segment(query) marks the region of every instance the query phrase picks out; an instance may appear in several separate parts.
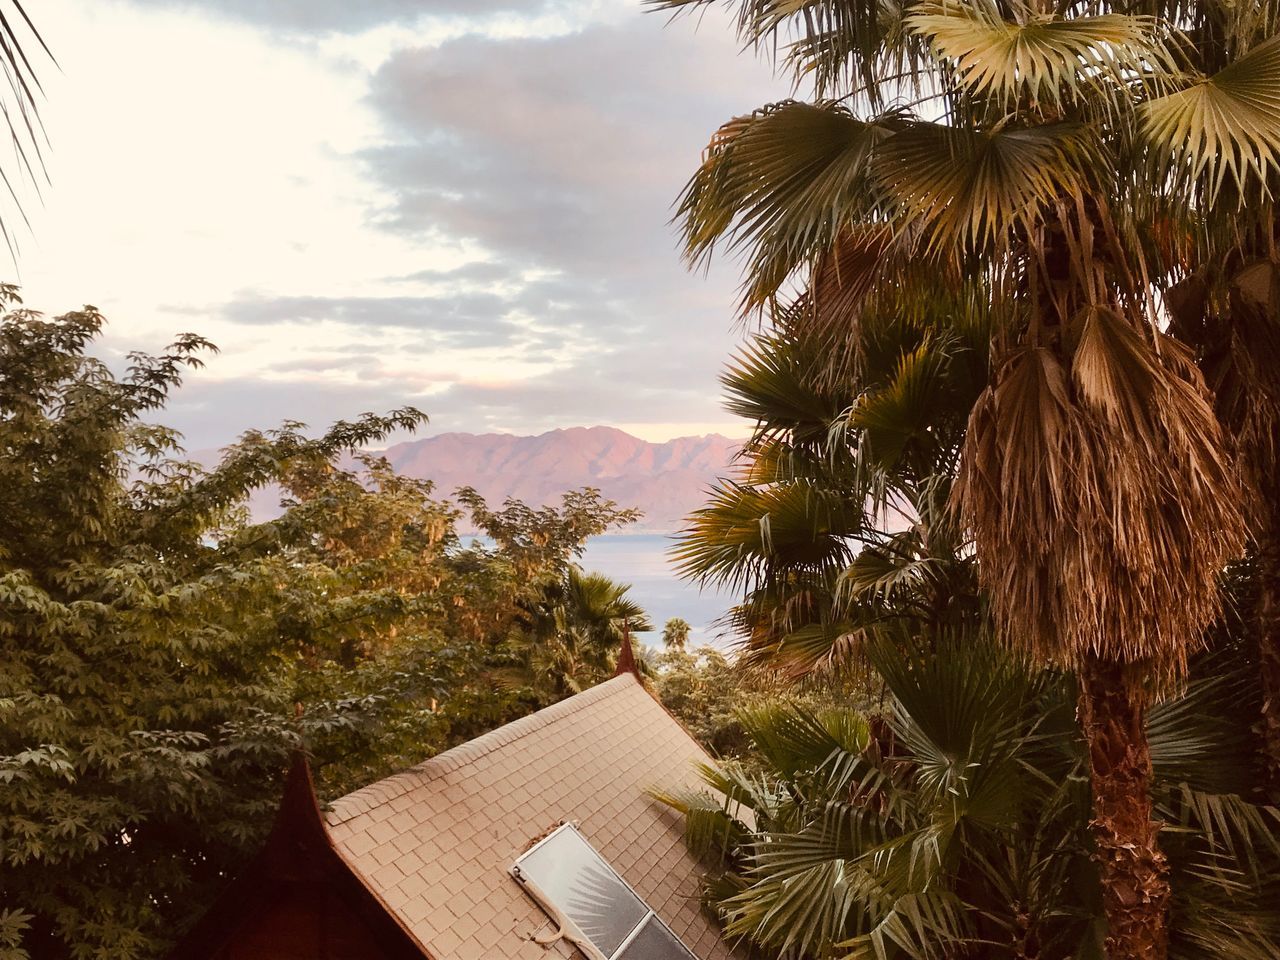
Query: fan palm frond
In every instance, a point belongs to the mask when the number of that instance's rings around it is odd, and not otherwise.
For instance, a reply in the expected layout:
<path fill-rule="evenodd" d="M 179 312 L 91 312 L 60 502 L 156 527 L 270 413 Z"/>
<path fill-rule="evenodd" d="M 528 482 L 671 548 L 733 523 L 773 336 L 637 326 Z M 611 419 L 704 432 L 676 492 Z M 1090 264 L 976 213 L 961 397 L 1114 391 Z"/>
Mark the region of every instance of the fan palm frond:
<path fill-rule="evenodd" d="M 39 115 L 39 105 L 43 92 L 36 69 L 27 53 L 34 45 L 55 65 L 52 54 L 30 17 L 21 0 L 7 0 L 0 8 L 0 66 L 9 91 L 0 100 L 0 111 L 4 116 L 13 153 L 13 166 L 0 169 L 0 179 L 16 216 L 29 226 L 22 200 L 22 182 L 32 184 L 38 195 L 41 183 L 49 181 L 42 154 L 49 141 Z M 16 260 L 17 244 L 11 216 L 0 216 L 0 229 L 11 256 Z M 8 16 L 3 7 L 9 7 Z"/>
<path fill-rule="evenodd" d="M 1216 73 L 1177 91 L 1148 101 L 1142 108 L 1142 132 L 1159 162 L 1174 175 L 1173 189 L 1188 190 L 1202 183 L 1210 203 L 1215 200 L 1228 176 L 1243 204 L 1246 198 L 1270 197 L 1272 179 L 1280 170 L 1280 35 L 1260 44 Z"/>
<path fill-rule="evenodd" d="M 809 356 L 810 351 L 792 338 L 775 337 L 755 337 L 729 364 L 720 378 L 726 392 L 725 405 L 729 412 L 755 423 L 758 437 L 769 438 L 784 436 L 791 444 L 814 445 L 824 440 L 831 422 L 838 416 L 843 406 L 837 398 L 817 387 L 812 376 L 818 358 Z"/>
<path fill-rule="evenodd" d="M 780 574 L 799 572 L 819 577 L 834 575 L 851 557 L 849 539 L 864 528 L 862 510 L 828 490 L 803 482 L 759 488 L 722 481 L 712 492 L 709 504 L 695 512 L 670 553 L 680 574 L 696 581 L 752 588 L 769 583 Z"/>
<path fill-rule="evenodd" d="M 1060 108 L 1064 102 L 1098 97 L 1106 103 L 1129 103 L 1129 85 L 1156 69 L 1171 73 L 1174 67 L 1165 39 L 1168 32 L 1158 18 L 1122 13 L 1005 19 L 995 0 L 925 0 L 911 5 L 907 21 L 910 30 L 926 38 L 937 56 L 953 66 L 959 84 L 976 98 L 990 97 L 1005 112 L 1019 99 Z"/>
<path fill-rule="evenodd" d="M 700 167 L 688 183 L 678 203 L 676 218 L 682 222 L 686 255 L 692 262 L 703 262 L 723 239 L 734 249 L 750 249 L 749 285 L 744 289 L 744 308 L 753 309 L 765 306 L 796 269 L 833 245 L 839 223 L 869 220 L 875 208 L 874 189 L 869 173 L 876 146 L 903 123 L 895 114 L 864 122 L 840 104 L 782 101 L 724 124 L 709 144 Z"/>
<path fill-rule="evenodd" d="M 954 256 L 961 251 L 1003 252 L 1017 235 L 1033 235 L 1048 211 L 1061 199 L 1081 196 L 1100 160 L 1094 132 L 1086 125 L 1069 121 L 1021 128 L 1003 127 L 984 131 L 918 121 L 885 138 L 874 159 L 878 185 L 923 226 L 926 249 L 935 256 Z"/>

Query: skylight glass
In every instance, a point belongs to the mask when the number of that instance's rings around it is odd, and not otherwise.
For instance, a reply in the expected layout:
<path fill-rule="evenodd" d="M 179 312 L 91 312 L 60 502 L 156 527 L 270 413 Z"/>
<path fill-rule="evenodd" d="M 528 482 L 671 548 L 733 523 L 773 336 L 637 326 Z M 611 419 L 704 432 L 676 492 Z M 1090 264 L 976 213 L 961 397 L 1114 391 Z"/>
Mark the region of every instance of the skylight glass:
<path fill-rule="evenodd" d="M 564 929 L 565 934 L 585 949 L 594 949 L 597 960 L 697 960 L 693 955 L 572 824 L 562 825 L 521 856 L 511 868 L 512 875 L 554 919 L 565 918 L 577 929 Z"/>

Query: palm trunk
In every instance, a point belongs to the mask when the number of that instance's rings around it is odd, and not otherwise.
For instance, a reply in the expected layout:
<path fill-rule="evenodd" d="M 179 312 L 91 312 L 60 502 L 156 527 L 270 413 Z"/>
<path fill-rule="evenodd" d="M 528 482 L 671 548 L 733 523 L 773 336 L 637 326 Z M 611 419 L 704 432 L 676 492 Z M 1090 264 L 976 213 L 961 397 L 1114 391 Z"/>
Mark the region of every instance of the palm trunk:
<path fill-rule="evenodd" d="M 1108 925 L 1107 956 L 1113 960 L 1165 960 L 1168 951 L 1167 912 L 1170 893 L 1167 864 L 1158 844 L 1159 823 L 1153 821 L 1151 795 L 1152 767 L 1145 727 L 1145 694 L 1123 667 L 1089 657 L 1080 672 L 1079 717 L 1090 755 L 1093 801 L 1092 827 Z"/>
<path fill-rule="evenodd" d="M 1280 802 L 1280 514 L 1273 517 L 1258 543 L 1258 565 L 1259 591 L 1257 611 L 1258 623 L 1259 664 L 1262 692 L 1261 740 L 1269 795 L 1271 802 Z"/>

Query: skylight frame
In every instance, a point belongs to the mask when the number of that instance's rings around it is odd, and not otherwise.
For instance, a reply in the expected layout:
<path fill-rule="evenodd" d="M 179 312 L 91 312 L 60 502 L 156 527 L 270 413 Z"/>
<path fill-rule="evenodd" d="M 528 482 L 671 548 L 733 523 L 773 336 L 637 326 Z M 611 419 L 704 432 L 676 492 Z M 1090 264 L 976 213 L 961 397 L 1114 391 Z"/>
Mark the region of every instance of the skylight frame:
<path fill-rule="evenodd" d="M 699 959 L 654 910 L 571 821 L 565 821 L 518 856 L 509 869 L 511 876 L 560 928 L 560 934 L 570 940 L 592 960 L 620 960 L 633 941 L 652 923 L 658 923 L 689 960 Z M 521 870 L 521 864 L 537 851 L 567 831 L 571 831 L 598 862 L 601 868 L 611 874 L 636 900 L 646 911 L 612 953 L 606 954 L 581 928 L 559 903 Z"/>

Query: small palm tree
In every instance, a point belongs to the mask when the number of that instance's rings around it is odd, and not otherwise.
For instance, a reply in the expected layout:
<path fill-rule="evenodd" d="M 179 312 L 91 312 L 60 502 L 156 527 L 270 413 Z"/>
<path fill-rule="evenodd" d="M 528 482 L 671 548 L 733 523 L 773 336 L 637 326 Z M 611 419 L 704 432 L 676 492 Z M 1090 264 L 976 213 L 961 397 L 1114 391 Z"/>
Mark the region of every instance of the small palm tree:
<path fill-rule="evenodd" d="M 1241 237 L 1272 236 L 1280 148 L 1280 3 L 1209 0 L 908 0 L 890 5 L 875 0 L 732 0 L 744 39 L 776 46 L 814 90 L 814 102 L 785 101 L 732 120 L 717 132 L 678 206 L 689 258 L 701 262 L 723 241 L 746 256 L 743 309 L 778 314 L 792 285 L 803 293 L 788 315 L 829 347 L 820 368 L 830 376 L 859 365 L 859 331 L 870 316 L 926 312 L 938 291 L 968 299 L 990 310 L 992 377 L 969 413 L 955 502 L 973 539 L 999 633 L 1008 644 L 1076 672 L 1080 689 L 1079 713 L 1089 750 L 1096 844 L 1113 957 L 1163 957 L 1170 889 L 1151 801 L 1152 771 L 1144 724 L 1152 697 L 1178 689 L 1200 636 L 1219 610 L 1218 575 L 1243 548 L 1242 490 L 1213 405 L 1190 352 L 1163 329 L 1162 294 L 1200 267 L 1237 249 Z M 663 9 L 692 8 L 712 0 L 656 0 Z"/>
<path fill-rule="evenodd" d="M 687 645 L 690 637 L 691 627 L 683 618 L 669 618 L 663 628 L 662 639 L 665 648 L 669 650 L 683 650 Z"/>
<path fill-rule="evenodd" d="M 562 579 L 545 584 L 538 599 L 523 615 L 523 630 L 516 645 L 520 664 L 513 675 L 516 681 L 544 689 L 555 698 L 575 693 L 608 677 L 614 671 L 625 632 L 650 632 L 652 626 L 642 608 L 626 596 L 631 586 L 617 583 L 602 574 L 584 572 L 571 564 Z"/>
<path fill-rule="evenodd" d="M 819 349 L 808 331 L 787 326 L 757 337 L 730 365 L 723 378 L 731 410 L 754 421 L 754 434 L 739 460 L 739 478 L 721 482 L 707 506 L 694 513 L 674 552 L 679 571 L 696 580 L 742 589 L 747 597 L 731 616 L 746 639 L 746 661 L 768 661 L 798 675 L 837 662 L 857 640 L 873 636 L 899 616 L 891 609 L 904 592 L 934 621 L 956 624 L 977 615 L 974 560 L 946 507 L 963 440 L 966 413 L 986 385 L 987 336 L 982 315 L 967 313 L 967 305 L 940 297 L 934 301 L 928 317 L 870 316 L 859 332 L 860 367 L 839 378 L 820 377 L 814 366 Z"/>

